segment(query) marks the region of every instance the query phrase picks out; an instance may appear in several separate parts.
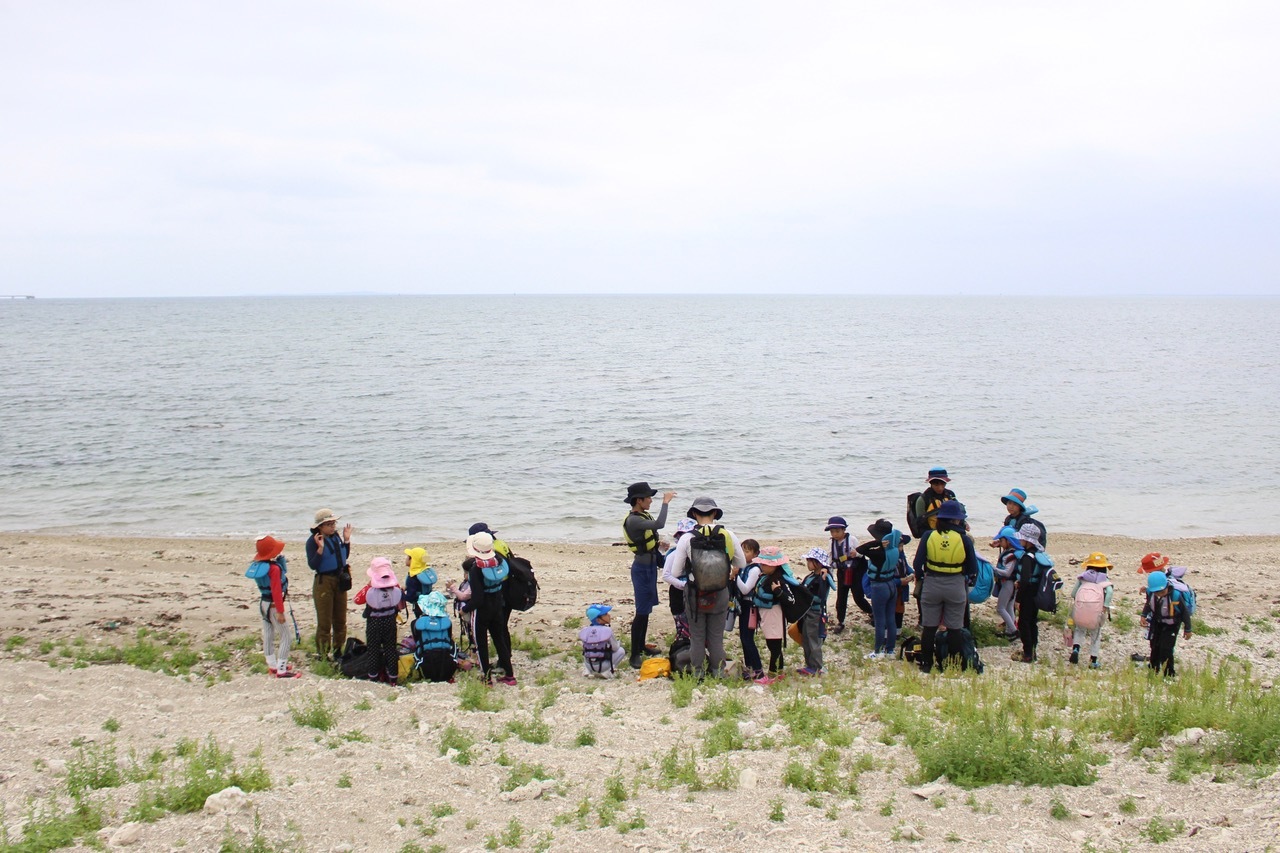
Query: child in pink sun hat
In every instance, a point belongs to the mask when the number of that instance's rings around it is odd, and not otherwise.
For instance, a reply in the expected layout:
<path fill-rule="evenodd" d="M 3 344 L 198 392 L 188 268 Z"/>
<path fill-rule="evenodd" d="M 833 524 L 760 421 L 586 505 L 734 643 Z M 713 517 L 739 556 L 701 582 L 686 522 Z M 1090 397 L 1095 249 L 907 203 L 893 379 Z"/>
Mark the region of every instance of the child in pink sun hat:
<path fill-rule="evenodd" d="M 367 571 L 369 582 L 354 596 L 354 603 L 365 605 L 364 616 L 366 623 L 366 643 L 370 654 L 368 679 L 372 681 L 380 681 L 395 686 L 398 680 L 399 658 L 397 647 L 397 631 L 396 616 L 407 604 L 389 559 L 382 557 L 373 558 Z"/>

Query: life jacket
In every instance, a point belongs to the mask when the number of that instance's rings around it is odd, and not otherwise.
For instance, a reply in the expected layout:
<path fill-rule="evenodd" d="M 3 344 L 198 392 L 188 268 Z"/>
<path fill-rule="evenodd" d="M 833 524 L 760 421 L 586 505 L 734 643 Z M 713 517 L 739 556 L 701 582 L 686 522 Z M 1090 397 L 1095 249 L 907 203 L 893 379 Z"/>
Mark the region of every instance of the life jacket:
<path fill-rule="evenodd" d="M 715 592 L 725 589 L 728 585 L 731 561 L 734 554 L 733 541 L 726 535 L 721 525 L 697 527 L 689 536 L 688 565 L 687 576 L 691 578 L 698 591 L 704 593 Z"/>
<path fill-rule="evenodd" d="M 833 569 L 839 570 L 848 568 L 859 554 L 854 550 L 852 538 L 847 533 L 845 538 L 837 543 L 837 540 L 831 540 L 831 545 L 829 549 Z"/>
<path fill-rule="evenodd" d="M 940 496 L 930 488 L 922 493 L 925 511 L 922 517 L 924 526 L 936 531 L 937 523 L 936 513 L 945 501 L 955 499 L 954 493 L 949 489 L 945 489 Z"/>
<path fill-rule="evenodd" d="M 500 592 L 509 574 L 509 569 L 505 560 L 499 558 L 497 566 L 483 567 L 481 570 L 485 594 L 496 594 Z"/>
<path fill-rule="evenodd" d="M 638 543 L 632 539 L 626 523 L 632 515 L 638 515 L 645 520 L 653 520 L 653 516 L 647 512 L 633 512 L 623 518 L 623 531 L 626 544 L 633 554 L 640 555 L 654 553 L 658 547 L 658 539 L 657 532 L 651 529 L 643 530 L 641 539 Z"/>
<path fill-rule="evenodd" d="M 425 651 L 443 650 L 448 651 L 452 650 L 453 644 L 451 637 L 452 621 L 447 617 L 423 616 L 414 621 L 412 628 L 418 639 L 418 649 Z"/>
<path fill-rule="evenodd" d="M 830 580 L 815 572 L 808 574 L 802 582 L 802 586 L 812 595 L 812 601 L 809 606 L 809 611 L 820 613 L 825 612 L 826 603 L 825 594 L 830 591 L 831 585 Z"/>
<path fill-rule="evenodd" d="M 763 609 L 770 609 L 774 607 L 776 603 L 777 597 L 774 591 L 766 588 L 766 584 L 767 576 L 762 573 L 756 585 L 751 597 L 751 603 L 758 608 Z"/>
<path fill-rule="evenodd" d="M 402 598 L 402 590 L 397 586 L 386 588 L 375 588 L 371 587 L 366 591 L 364 618 L 382 618 L 397 615 Z"/>
<path fill-rule="evenodd" d="M 262 600 L 271 600 L 272 595 L 270 581 L 270 568 L 273 562 L 279 567 L 282 591 L 282 595 L 288 594 L 287 563 L 285 558 L 282 554 L 273 561 L 253 561 L 246 571 L 245 576 L 254 580 L 259 589 Z"/>
<path fill-rule="evenodd" d="M 963 534 L 955 530 L 934 531 L 928 534 L 926 545 L 926 568 L 930 571 L 945 574 L 958 574 L 965 568 L 966 557 Z"/>
<path fill-rule="evenodd" d="M 579 635 L 585 664 L 593 672 L 600 674 L 613 672 L 613 634 L 610 627 L 602 625 L 590 625 L 580 630 Z"/>
<path fill-rule="evenodd" d="M 1113 584 L 1109 580 L 1104 582 L 1082 582 L 1076 593 L 1072 613 L 1072 617 L 1076 625 L 1087 630 L 1094 630 L 1102 625 L 1104 614 L 1106 589 Z"/>
<path fill-rule="evenodd" d="M 1151 593 L 1152 602 L 1151 603 L 1152 621 L 1172 625 L 1178 623 L 1177 606 L 1184 603 L 1179 592 L 1176 588 L 1171 590 L 1170 594 L 1162 597 Z"/>

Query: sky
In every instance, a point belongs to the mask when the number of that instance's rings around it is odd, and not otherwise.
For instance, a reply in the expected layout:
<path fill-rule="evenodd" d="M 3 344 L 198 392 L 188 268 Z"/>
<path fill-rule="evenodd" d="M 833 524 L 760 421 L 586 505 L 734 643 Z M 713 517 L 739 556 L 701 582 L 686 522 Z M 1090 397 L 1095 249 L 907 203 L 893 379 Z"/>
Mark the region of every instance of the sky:
<path fill-rule="evenodd" d="M 0 292 L 55 297 L 360 293 L 733 293 L 1085 295 L 1280 294 L 1280 6 L 1271 2 L 677 3 L 541 2 L 78 2 L 0 1 Z"/>

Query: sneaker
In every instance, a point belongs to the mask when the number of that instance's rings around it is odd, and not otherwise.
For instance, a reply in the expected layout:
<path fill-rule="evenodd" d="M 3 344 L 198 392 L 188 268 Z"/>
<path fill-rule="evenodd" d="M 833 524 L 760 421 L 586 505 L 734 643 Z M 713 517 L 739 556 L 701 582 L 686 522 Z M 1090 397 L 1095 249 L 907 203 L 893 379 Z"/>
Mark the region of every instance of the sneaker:
<path fill-rule="evenodd" d="M 656 644 L 650 643 L 646 643 L 643 651 L 646 656 L 653 656 L 659 654 L 660 648 Z"/>
<path fill-rule="evenodd" d="M 287 679 L 300 678 L 302 674 L 287 666 L 286 668 L 276 670 L 273 677 Z"/>
<path fill-rule="evenodd" d="M 804 676 L 814 676 L 818 674 L 816 671 L 808 667 L 803 667 L 796 670 L 797 674 Z"/>
<path fill-rule="evenodd" d="M 1100 669 L 1100 663 L 1096 660 L 1092 660 L 1089 665 L 1089 669 Z"/>
<path fill-rule="evenodd" d="M 757 684 L 766 686 L 774 683 L 777 680 L 767 675 L 762 675 L 752 680 Z"/>
<path fill-rule="evenodd" d="M 844 623 L 837 623 L 832 629 L 831 627 L 831 632 L 837 634 L 842 633 L 845 629 Z"/>
<path fill-rule="evenodd" d="M 874 661 L 880 659 L 881 655 L 876 652 L 872 652 L 864 655 L 864 659 Z"/>
<path fill-rule="evenodd" d="M 517 686 L 517 681 L 515 677 L 511 675 L 507 675 L 497 679 L 498 683 L 509 686 Z"/>

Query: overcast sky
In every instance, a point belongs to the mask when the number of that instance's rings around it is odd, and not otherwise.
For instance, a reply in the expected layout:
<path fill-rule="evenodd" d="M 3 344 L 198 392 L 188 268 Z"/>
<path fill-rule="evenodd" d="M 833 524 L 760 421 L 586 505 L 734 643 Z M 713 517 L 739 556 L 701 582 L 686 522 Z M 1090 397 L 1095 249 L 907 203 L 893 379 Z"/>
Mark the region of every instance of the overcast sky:
<path fill-rule="evenodd" d="M 729 3 L 131 2 L 0 1 L 0 292 L 46 296 L 313 293 L 654 292 L 1275 294 L 1280 291 L 1280 2 Z"/>

